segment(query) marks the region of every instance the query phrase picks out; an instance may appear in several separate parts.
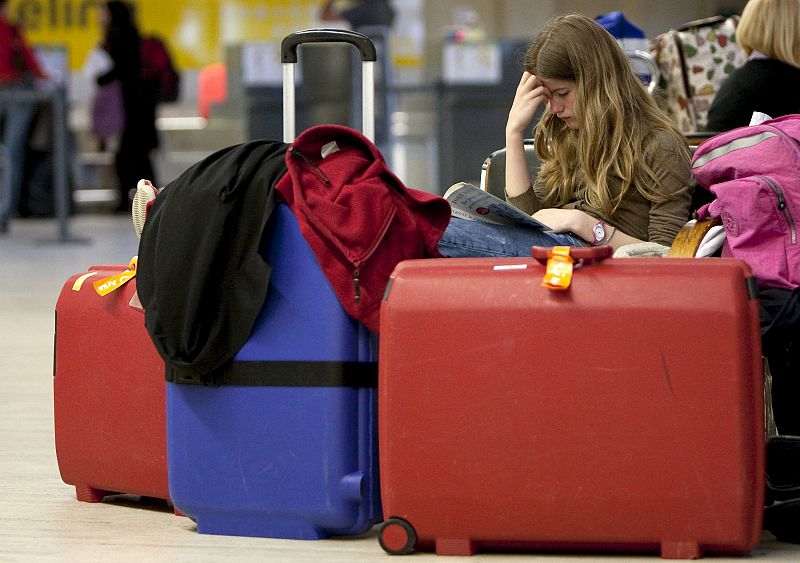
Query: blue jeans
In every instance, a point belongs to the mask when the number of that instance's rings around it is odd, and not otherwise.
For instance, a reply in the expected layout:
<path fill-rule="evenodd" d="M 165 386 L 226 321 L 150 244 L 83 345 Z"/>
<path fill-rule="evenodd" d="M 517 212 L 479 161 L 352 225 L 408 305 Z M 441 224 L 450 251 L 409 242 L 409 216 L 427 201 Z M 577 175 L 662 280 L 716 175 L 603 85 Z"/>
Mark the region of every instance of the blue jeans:
<path fill-rule="evenodd" d="M 457 217 L 451 217 L 450 222 L 439 243 L 439 250 L 445 257 L 531 257 L 531 246 L 587 246 L 586 242 L 571 233 L 555 233 L 522 226 L 497 225 L 468 220 Z"/>
<path fill-rule="evenodd" d="M 0 118 L 2 122 L 2 143 L 6 149 L 9 162 L 2 163 L 9 168 L 10 186 L 7 186 L 10 193 L 4 193 L 6 186 L 0 186 L 0 223 L 16 216 L 23 185 L 24 166 L 31 124 L 36 113 L 38 105 L 37 100 L 4 100 L 0 96 Z"/>

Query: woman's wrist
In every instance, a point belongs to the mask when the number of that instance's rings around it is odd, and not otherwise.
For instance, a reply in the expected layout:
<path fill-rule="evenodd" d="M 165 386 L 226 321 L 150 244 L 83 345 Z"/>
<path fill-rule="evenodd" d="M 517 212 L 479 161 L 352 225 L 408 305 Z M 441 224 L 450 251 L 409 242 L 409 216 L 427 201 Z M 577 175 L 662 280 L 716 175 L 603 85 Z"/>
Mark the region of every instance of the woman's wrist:
<path fill-rule="evenodd" d="M 505 178 L 506 182 L 505 191 L 506 198 L 511 198 L 520 196 L 527 192 L 531 187 L 531 183 L 524 146 L 523 132 L 516 130 L 513 126 L 509 125 L 506 131 L 506 163 Z"/>
<path fill-rule="evenodd" d="M 595 226 L 599 223 L 602 223 L 602 228 L 603 238 L 598 240 L 596 244 L 609 244 L 611 240 L 617 232 L 617 227 L 583 212 L 581 212 L 583 215 L 577 223 L 577 230 L 571 231 L 590 243 L 596 240 Z"/>
<path fill-rule="evenodd" d="M 588 242 L 593 240 L 593 226 L 597 223 L 598 219 L 580 210 L 575 210 L 579 212 L 576 217 L 575 223 L 572 227 L 572 232 L 573 232 Z"/>
<path fill-rule="evenodd" d="M 507 146 L 510 144 L 518 144 L 522 145 L 524 141 L 524 130 L 507 129 L 505 135 L 506 145 Z"/>

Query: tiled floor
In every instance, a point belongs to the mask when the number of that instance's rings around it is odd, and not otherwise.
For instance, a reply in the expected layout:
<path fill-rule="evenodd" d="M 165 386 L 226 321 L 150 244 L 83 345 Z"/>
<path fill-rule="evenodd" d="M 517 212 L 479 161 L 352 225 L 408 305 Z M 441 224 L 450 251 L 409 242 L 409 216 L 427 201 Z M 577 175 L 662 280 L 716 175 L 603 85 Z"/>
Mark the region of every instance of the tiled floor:
<path fill-rule="evenodd" d="M 0 235 L 0 561 L 151 562 L 326 561 L 389 561 L 378 545 L 374 532 L 358 538 L 315 541 L 294 541 L 202 535 L 197 534 L 190 519 L 174 516 L 168 507 L 134 497 L 120 497 L 97 504 L 77 503 L 73 488 L 61 482 L 54 449 L 52 404 L 53 312 L 57 296 L 66 277 L 93 264 L 126 263 L 137 251 L 137 242 L 128 217 L 86 215 L 75 218 L 68 223 L 71 235 L 88 240 L 83 243 L 53 243 L 58 233 L 54 220 L 13 221 L 9 234 Z M 606 561 L 654 560 L 658 557 L 481 553 L 468 561 L 556 561 L 596 559 Z M 779 543 L 766 533 L 761 546 L 743 560 L 774 561 L 800 561 L 800 546 Z M 415 554 L 412 561 L 453 561 L 430 554 Z M 743 558 L 719 558 L 714 561 L 739 561 Z"/>

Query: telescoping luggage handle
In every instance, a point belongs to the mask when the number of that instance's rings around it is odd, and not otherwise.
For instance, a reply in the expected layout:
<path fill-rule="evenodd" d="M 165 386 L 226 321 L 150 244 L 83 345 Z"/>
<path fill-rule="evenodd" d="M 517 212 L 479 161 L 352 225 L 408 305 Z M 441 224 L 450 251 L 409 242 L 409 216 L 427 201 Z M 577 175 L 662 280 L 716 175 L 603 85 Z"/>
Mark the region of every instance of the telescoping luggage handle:
<path fill-rule="evenodd" d="M 304 43 L 350 43 L 358 49 L 362 63 L 362 98 L 363 102 L 362 113 L 363 134 L 371 141 L 375 141 L 374 104 L 374 65 L 377 60 L 376 49 L 371 39 L 360 33 L 345 30 L 331 29 L 312 29 L 295 32 L 285 37 L 281 44 L 281 58 L 283 70 L 283 120 L 284 142 L 291 143 L 295 138 L 295 104 L 295 66 L 298 62 L 297 47 Z"/>

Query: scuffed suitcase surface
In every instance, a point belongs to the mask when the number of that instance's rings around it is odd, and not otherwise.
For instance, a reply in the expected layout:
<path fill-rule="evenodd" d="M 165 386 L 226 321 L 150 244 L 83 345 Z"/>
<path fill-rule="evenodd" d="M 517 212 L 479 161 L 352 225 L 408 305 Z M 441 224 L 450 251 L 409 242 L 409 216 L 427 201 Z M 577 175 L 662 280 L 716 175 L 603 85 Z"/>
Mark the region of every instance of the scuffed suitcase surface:
<path fill-rule="evenodd" d="M 404 521 L 412 527 L 417 549 L 436 549 L 437 553 L 469 554 L 478 549 L 515 548 L 586 550 L 660 551 L 664 557 L 690 558 L 706 552 L 745 552 L 758 545 L 763 505 L 763 394 L 757 306 L 748 289 L 749 268 L 733 260 L 626 259 L 610 260 L 576 269 L 571 288 L 561 293 L 540 287 L 544 267 L 532 259 L 449 259 L 402 262 L 396 269 L 382 307 L 379 385 L 381 491 L 385 517 L 401 519 L 386 532 L 394 549 L 402 550 L 409 533 L 398 526 Z"/>
<path fill-rule="evenodd" d="M 60 473 L 64 482 L 75 485 L 78 500 L 98 503 L 107 494 L 124 493 L 168 499 L 164 365 L 145 329 L 143 312 L 129 305 L 137 287 L 134 279 L 120 289 L 102 297 L 95 292 L 92 281 L 123 272 L 128 265 L 93 266 L 87 272 L 71 276 L 64 285 L 56 305 L 54 397 L 55 444 Z M 75 281 L 89 272 L 97 272 L 85 279 L 78 291 L 73 289 Z"/>

